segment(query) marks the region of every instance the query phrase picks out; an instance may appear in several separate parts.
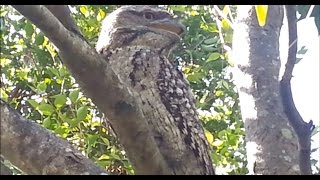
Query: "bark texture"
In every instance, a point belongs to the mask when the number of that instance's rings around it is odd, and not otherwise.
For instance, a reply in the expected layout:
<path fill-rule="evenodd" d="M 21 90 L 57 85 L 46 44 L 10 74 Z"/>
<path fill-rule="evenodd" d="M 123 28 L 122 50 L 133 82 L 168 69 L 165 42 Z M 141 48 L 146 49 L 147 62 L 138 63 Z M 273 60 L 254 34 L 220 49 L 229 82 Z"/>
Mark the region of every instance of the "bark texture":
<path fill-rule="evenodd" d="M 63 61 L 86 95 L 97 105 L 100 110 L 106 114 L 116 132 L 119 139 L 129 157 L 129 159 L 132 163 L 136 174 L 174 174 L 169 161 L 165 161 L 156 142 L 155 138 L 149 128 L 148 121 L 139 108 L 139 103 L 130 90 L 124 85 L 119 76 L 109 65 L 107 61 L 92 47 L 82 38 L 75 33 L 70 32 L 68 27 L 73 27 L 73 25 L 63 26 L 66 24 L 64 20 L 69 21 L 68 18 L 58 19 L 44 6 L 31 5 L 27 6 L 19 6 L 15 5 L 14 8 L 31 21 L 43 32 L 58 49 Z M 188 167 L 188 169 L 200 169 L 194 164 L 186 163 L 182 168 Z M 172 150 L 169 154 L 180 154 L 179 150 Z M 65 6 L 60 6 L 60 8 L 68 8 Z M 56 7 L 50 7 L 51 10 Z M 68 12 L 63 10 L 60 12 Z"/>
<path fill-rule="evenodd" d="M 70 144 L 67 140 L 60 138 L 37 124 L 24 118 L 13 109 L 7 105 L 4 101 L 1 100 L 1 153 L 5 158 L 18 167 L 26 174 L 45 175 L 56 175 L 60 174 L 65 175 L 74 175 L 78 174 L 85 175 L 89 175 L 106 174 L 106 172 L 100 168 L 90 160 L 84 156 Z"/>
<path fill-rule="evenodd" d="M 148 24 L 143 16 L 135 15 L 145 11 L 163 15 L 170 23 L 169 27 L 174 28 L 181 31 L 184 27 L 178 22 L 173 20 L 172 16 L 167 16 L 166 11 L 159 8 L 152 8 L 149 6 L 125 6 L 110 14 L 104 21 L 97 45 L 97 51 L 105 56 L 105 60 L 109 62 L 114 71 L 117 73 L 124 85 L 132 94 L 138 102 L 137 106 L 141 111 L 147 122 L 152 136 L 157 144 L 160 153 L 170 170 L 169 174 L 205 174 L 210 175 L 214 174 L 208 143 L 202 126 L 198 117 L 195 105 L 195 101 L 188 82 L 181 71 L 170 62 L 174 62 L 167 58 L 174 46 L 179 42 L 180 38 L 177 34 L 153 28 L 149 28 L 149 25 L 154 25 L 155 21 L 151 22 L 154 24 Z M 128 157 L 132 160 L 136 159 L 134 154 L 128 154 Z M 110 118 L 111 124 L 117 123 Z M 134 163 L 139 163 L 139 161 L 132 161 Z M 162 20 L 160 15 L 156 16 Z"/>
<path fill-rule="evenodd" d="M 233 45 L 233 59 L 237 66 L 234 70 L 234 77 L 239 93 L 242 116 L 245 124 L 246 136 L 246 143 L 249 173 L 254 174 L 300 174 L 299 167 L 297 138 L 284 112 L 281 100 L 279 81 L 280 60 L 279 53 L 279 37 L 284 15 L 283 6 L 279 6 L 269 5 L 266 25 L 263 27 L 259 27 L 254 6 L 238 6 L 238 12 L 237 23 L 235 26 Z"/>

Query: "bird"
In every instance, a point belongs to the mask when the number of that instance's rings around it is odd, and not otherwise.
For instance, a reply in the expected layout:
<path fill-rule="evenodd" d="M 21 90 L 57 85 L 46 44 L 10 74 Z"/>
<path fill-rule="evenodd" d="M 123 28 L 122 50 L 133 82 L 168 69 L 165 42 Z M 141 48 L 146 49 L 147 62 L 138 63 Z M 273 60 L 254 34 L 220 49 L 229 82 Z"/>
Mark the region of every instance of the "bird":
<path fill-rule="evenodd" d="M 110 65 L 115 72 L 119 75 L 121 81 L 133 94 L 137 99 L 141 110 L 149 125 L 157 144 L 160 148 L 161 153 L 175 174 L 194 174 L 211 175 L 215 174 L 214 168 L 210 154 L 210 148 L 205 135 L 204 129 L 199 119 L 195 104 L 195 100 L 189 84 L 182 71 L 168 58 L 172 51 L 180 43 L 182 36 L 186 33 L 186 28 L 166 10 L 157 6 L 143 5 L 127 5 L 119 8 L 110 14 L 103 20 L 101 30 L 96 45 L 96 49 Z M 200 168 L 189 170 L 184 163 L 186 158 L 190 164 Z M 179 154 L 172 154 L 173 150 Z"/>

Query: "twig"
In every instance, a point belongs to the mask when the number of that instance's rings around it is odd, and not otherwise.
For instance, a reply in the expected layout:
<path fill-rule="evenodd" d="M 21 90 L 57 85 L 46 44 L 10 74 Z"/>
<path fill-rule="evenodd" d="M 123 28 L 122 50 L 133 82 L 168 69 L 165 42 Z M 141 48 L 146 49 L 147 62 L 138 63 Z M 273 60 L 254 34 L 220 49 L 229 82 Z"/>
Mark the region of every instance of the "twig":
<path fill-rule="evenodd" d="M 221 11 L 218 7 L 219 6 L 215 5 L 213 7 L 214 11 L 215 9 L 216 15 L 218 15 L 227 21 L 227 22 L 232 29 L 233 29 L 233 23 L 228 19 L 226 15 L 222 12 Z"/>
<path fill-rule="evenodd" d="M 309 18 L 315 6 L 316 5 L 311 5 L 309 10 L 306 16 L 306 18 Z"/>
<path fill-rule="evenodd" d="M 295 65 L 296 60 L 297 46 L 297 25 L 296 10 L 294 5 L 285 5 L 288 22 L 289 36 L 289 42 L 288 59 L 286 65 L 285 71 L 281 81 L 280 82 L 280 90 L 284 111 L 291 125 L 295 131 L 298 137 L 299 143 L 299 163 L 301 174 L 307 175 L 308 174 L 312 174 L 311 163 L 310 159 L 311 149 L 311 133 L 315 127 L 311 119 L 308 124 L 304 121 L 296 108 L 293 100 L 290 81 L 292 77 L 292 72 Z"/>

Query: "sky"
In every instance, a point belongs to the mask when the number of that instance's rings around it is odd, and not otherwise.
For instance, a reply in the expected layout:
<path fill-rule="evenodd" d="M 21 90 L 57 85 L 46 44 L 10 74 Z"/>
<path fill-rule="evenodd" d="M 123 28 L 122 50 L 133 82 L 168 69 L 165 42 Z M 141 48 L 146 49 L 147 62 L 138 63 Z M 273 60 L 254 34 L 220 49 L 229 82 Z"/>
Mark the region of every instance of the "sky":
<path fill-rule="evenodd" d="M 302 56 L 303 58 L 300 62 L 295 65 L 293 72 L 293 77 L 291 81 L 293 97 L 296 107 L 304 120 L 307 122 L 312 119 L 315 125 L 319 127 L 319 78 L 320 56 L 319 58 L 320 50 L 319 44 L 320 42 L 320 38 L 318 35 L 317 29 L 314 22 L 314 17 L 302 20 L 297 22 L 298 42 L 298 51 L 303 45 L 309 50 Z M 288 38 L 288 33 L 287 22 L 284 22 L 283 26 L 281 30 L 280 39 L 280 52 L 281 56 L 282 68 L 284 67 L 285 62 L 287 58 Z M 319 148 L 320 133 L 317 133 L 313 138 L 312 148 Z M 317 166 L 320 167 L 319 157 L 320 155 L 319 149 L 312 154 L 312 158 L 314 158 L 318 160 Z"/>

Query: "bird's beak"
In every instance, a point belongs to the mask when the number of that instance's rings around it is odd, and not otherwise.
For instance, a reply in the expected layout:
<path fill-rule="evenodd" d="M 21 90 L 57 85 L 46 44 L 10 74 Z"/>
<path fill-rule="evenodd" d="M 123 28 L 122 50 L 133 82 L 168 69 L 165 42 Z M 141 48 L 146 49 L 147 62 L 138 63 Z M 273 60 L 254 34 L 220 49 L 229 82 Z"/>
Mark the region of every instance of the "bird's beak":
<path fill-rule="evenodd" d="M 178 35 L 178 36 L 182 36 L 185 31 L 185 26 L 183 25 L 179 22 L 175 20 L 171 19 L 160 19 L 162 20 L 155 21 L 149 24 L 149 27 L 151 27 L 159 29 L 165 30 Z"/>

